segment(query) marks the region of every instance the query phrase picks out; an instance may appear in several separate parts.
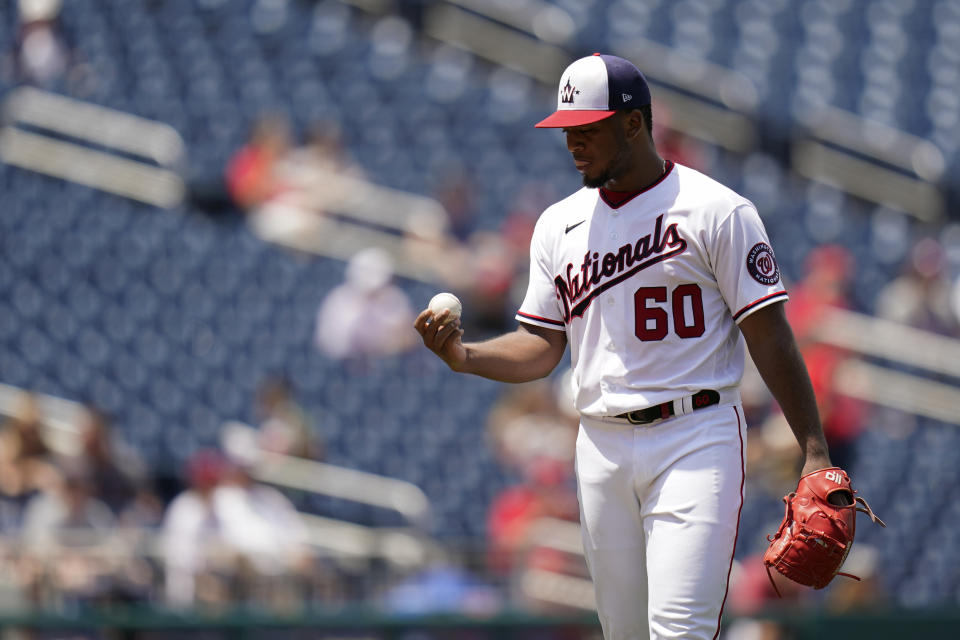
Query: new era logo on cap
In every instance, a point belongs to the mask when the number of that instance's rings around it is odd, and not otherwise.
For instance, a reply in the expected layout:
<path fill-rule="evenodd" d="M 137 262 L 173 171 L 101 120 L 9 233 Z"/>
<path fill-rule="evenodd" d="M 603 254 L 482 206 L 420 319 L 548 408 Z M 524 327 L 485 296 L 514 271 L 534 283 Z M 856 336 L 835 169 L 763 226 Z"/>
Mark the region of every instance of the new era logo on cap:
<path fill-rule="evenodd" d="M 575 61 L 567 68 L 561 77 L 558 94 L 557 112 L 535 125 L 542 128 L 579 126 L 601 120 L 620 110 L 633 109 L 650 104 L 651 100 L 649 88 L 643 75 L 631 62 L 616 56 L 595 54 Z"/>

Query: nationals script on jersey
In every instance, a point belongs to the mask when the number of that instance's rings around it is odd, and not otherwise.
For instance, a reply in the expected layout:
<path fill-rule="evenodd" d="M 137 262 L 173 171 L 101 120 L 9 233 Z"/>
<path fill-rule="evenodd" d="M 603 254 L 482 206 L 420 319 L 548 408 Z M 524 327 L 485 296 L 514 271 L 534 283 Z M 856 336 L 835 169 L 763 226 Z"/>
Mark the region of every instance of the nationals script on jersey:
<path fill-rule="evenodd" d="M 526 296 L 516 316 L 520 322 L 566 331 L 571 348 L 576 409 L 586 415 L 609 416 L 665 402 L 707 388 L 719 390 L 736 388 L 743 374 L 745 345 L 736 323 L 757 309 L 788 298 L 765 230 L 753 203 L 694 169 L 668 163 L 666 173 L 658 182 L 638 194 L 616 194 L 586 187 L 548 208 L 538 220 L 531 244 L 530 279 Z"/>

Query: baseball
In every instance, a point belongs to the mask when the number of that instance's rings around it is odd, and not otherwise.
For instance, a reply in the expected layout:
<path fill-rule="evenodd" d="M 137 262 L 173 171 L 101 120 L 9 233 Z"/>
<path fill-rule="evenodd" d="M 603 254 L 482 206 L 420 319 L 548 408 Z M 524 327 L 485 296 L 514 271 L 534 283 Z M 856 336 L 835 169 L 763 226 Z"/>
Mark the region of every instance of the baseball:
<path fill-rule="evenodd" d="M 438 315 L 449 308 L 450 314 L 448 317 L 448 321 L 455 321 L 460 318 L 462 310 L 462 305 L 460 301 L 454 294 L 445 292 L 435 295 L 430 301 L 428 307 L 434 315 Z"/>

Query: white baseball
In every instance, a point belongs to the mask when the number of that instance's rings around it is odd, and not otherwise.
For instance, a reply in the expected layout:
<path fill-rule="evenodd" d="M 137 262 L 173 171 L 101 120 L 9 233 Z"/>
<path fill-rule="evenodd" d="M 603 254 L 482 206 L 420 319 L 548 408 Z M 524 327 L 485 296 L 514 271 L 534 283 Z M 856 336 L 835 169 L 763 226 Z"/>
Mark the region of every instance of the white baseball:
<path fill-rule="evenodd" d="M 430 300 L 428 307 L 435 316 L 449 309 L 450 314 L 446 320 L 454 322 L 461 317 L 462 305 L 459 299 L 452 293 L 443 292 L 436 295 Z"/>

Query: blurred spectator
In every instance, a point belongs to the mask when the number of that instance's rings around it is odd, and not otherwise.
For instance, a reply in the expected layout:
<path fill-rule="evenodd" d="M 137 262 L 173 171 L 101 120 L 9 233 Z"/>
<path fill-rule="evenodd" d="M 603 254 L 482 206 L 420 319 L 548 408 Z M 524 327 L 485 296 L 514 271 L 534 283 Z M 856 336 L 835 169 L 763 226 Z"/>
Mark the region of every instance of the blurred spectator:
<path fill-rule="evenodd" d="M 161 524 L 164 505 L 153 489 L 151 479 L 138 453 L 117 439 L 112 428 L 112 421 L 108 415 L 96 408 L 91 407 L 86 411 L 85 422 L 80 426 L 81 446 L 79 460 L 89 468 L 94 496 L 106 504 L 117 518 L 121 526 L 131 531 L 156 528 Z"/>
<path fill-rule="evenodd" d="M 86 414 L 90 421 L 82 429 L 80 455 L 55 458 L 44 442 L 39 404 L 33 395 L 25 395 L 21 410 L 5 425 L 0 448 L 0 485 L 3 497 L 3 530 L 19 534 L 11 570 L 17 589 L 35 605 L 141 600 L 150 592 L 154 570 L 144 558 L 134 555 L 134 546 L 142 542 L 138 530 L 130 530 L 134 535 L 119 540 L 116 514 L 100 497 L 100 492 L 109 497 L 118 497 L 118 508 L 136 496 L 131 485 L 111 470 L 104 439 L 106 424 L 97 412 Z M 154 523 L 161 507 L 154 497 Z"/>
<path fill-rule="evenodd" d="M 144 468 L 133 450 L 123 448 L 113 440 L 108 416 L 96 408 L 88 408 L 85 417 L 85 422 L 80 426 L 81 446 L 80 458 L 89 470 L 92 487 L 95 496 L 109 506 L 115 515 L 120 515 L 126 507 L 132 503 L 138 492 L 138 488 L 144 478 Z"/>
<path fill-rule="evenodd" d="M 512 472 L 521 474 L 522 482 L 505 489 L 492 500 L 487 522 L 489 568 L 495 573 L 516 578 L 526 569 L 535 568 L 551 571 L 564 571 L 569 561 L 565 555 L 544 545 L 537 538 L 537 522 L 542 518 L 555 518 L 575 522 L 579 520 L 579 511 L 572 481 L 574 451 L 579 422 L 570 396 L 569 369 L 564 375 L 519 385 L 506 391 L 492 408 L 488 416 L 487 430 L 498 460 Z"/>
<path fill-rule="evenodd" d="M 222 539 L 222 527 L 214 506 L 214 492 L 224 476 L 226 462 L 221 454 L 212 450 L 201 450 L 192 455 L 186 466 L 186 478 L 189 486 L 172 500 L 165 513 L 162 528 L 162 552 L 166 572 L 165 593 L 167 604 L 180 607 L 189 607 L 195 604 L 222 604 L 228 601 L 226 586 L 213 572 L 217 558 L 212 552 Z M 205 584 L 205 589 L 198 588 L 198 581 Z"/>
<path fill-rule="evenodd" d="M 442 265 L 438 275 L 453 290 L 459 292 L 467 310 L 462 320 L 464 329 L 470 338 L 475 340 L 509 331 L 514 325 L 514 314 L 524 295 L 529 263 L 529 244 L 536 221 L 546 206 L 554 200 L 550 184 L 532 180 L 519 189 L 510 211 L 497 232 L 479 230 L 472 232 L 465 243 L 448 242 L 443 255 L 435 256 L 433 266 Z"/>
<path fill-rule="evenodd" d="M 285 609 L 301 604 L 312 579 L 313 556 L 307 545 L 306 531 L 293 504 L 278 490 L 255 483 L 249 471 L 256 461 L 255 448 L 233 448 L 231 460 L 212 450 L 200 450 L 188 461 L 187 474 L 190 486 L 173 500 L 168 509 L 163 524 L 163 546 L 167 572 L 166 593 L 168 602 L 175 606 L 220 605 L 231 602 L 260 603 Z"/>
<path fill-rule="evenodd" d="M 406 293 L 393 283 L 393 261 L 384 249 L 373 247 L 361 251 L 351 258 L 347 265 L 344 282 L 331 290 L 321 303 L 317 317 L 314 343 L 326 356 L 337 359 L 370 356 L 388 356 L 407 350 L 414 344 L 415 333 L 412 327 L 415 316 L 412 305 Z"/>
<path fill-rule="evenodd" d="M 516 309 L 511 296 L 515 272 L 513 258 L 509 246 L 504 243 L 501 234 L 479 231 L 471 236 L 466 247 L 469 257 L 469 272 L 471 276 L 468 286 L 463 292 L 463 302 L 469 312 L 464 314 L 462 320 L 464 331 L 474 339 L 481 339 L 506 332 L 516 324 L 513 319 Z"/>
<path fill-rule="evenodd" d="M 582 556 L 573 557 L 552 547 L 541 536 L 545 534 L 538 524 L 545 518 L 579 522 L 579 510 L 573 479 L 573 462 L 579 419 L 573 408 L 572 389 L 569 383 L 571 373 L 568 369 L 563 375 L 519 385 L 506 391 L 488 413 L 487 430 L 494 451 L 501 464 L 511 472 L 520 474 L 521 482 L 503 490 L 492 500 L 487 519 L 488 569 L 500 578 L 509 580 L 518 591 L 515 597 L 524 599 L 527 606 L 542 607 L 544 603 L 527 601 L 520 586 L 525 572 L 530 570 L 585 575 Z"/>
<path fill-rule="evenodd" d="M 579 511 L 576 494 L 571 485 L 572 470 L 568 465 L 549 458 L 540 458 L 531 461 L 524 469 L 524 479 L 522 483 L 507 488 L 494 498 L 491 504 L 487 523 L 489 551 L 488 561 L 491 571 L 500 574 L 508 574 L 519 569 L 534 567 L 541 569 L 558 571 L 564 568 L 565 562 L 563 554 L 543 544 L 537 537 L 536 523 L 543 518 L 553 518 L 575 522 L 579 521 Z"/>
<path fill-rule="evenodd" d="M 259 423 L 258 447 L 271 452 L 306 458 L 319 459 L 323 458 L 323 447 L 306 412 L 294 399 L 292 387 L 289 380 L 282 376 L 270 376 L 261 383 L 257 392 L 256 403 L 256 411 Z"/>
<path fill-rule="evenodd" d="M 293 503 L 278 490 L 255 482 L 251 474 L 252 469 L 258 458 L 254 449 L 239 450 L 234 448 L 222 483 L 214 490 L 214 512 L 220 525 L 221 542 L 233 557 L 232 599 L 236 601 L 260 602 L 275 608 L 286 610 L 297 607 L 305 599 L 313 567 L 313 552 L 307 545 L 307 532 Z"/>
<path fill-rule="evenodd" d="M 311 187 L 322 187 L 325 182 L 322 178 L 332 173 L 339 175 L 349 175 L 362 178 L 363 171 L 353 160 L 344 144 L 341 128 L 335 120 L 321 120 L 311 124 L 305 145 L 292 149 L 283 159 L 283 172 L 291 176 L 291 180 L 297 188 L 309 191 Z"/>
<path fill-rule="evenodd" d="M 288 143 L 275 160 L 273 172 L 276 189 L 248 208 L 250 223 L 254 231 L 265 239 L 298 248 L 307 247 L 331 235 L 325 215 L 327 206 L 353 194 L 362 187 L 345 181 L 345 177 L 362 178 L 364 173 L 352 160 L 343 144 L 339 125 L 333 120 L 316 122 L 311 129 L 305 145 L 291 148 Z"/>
<path fill-rule="evenodd" d="M 748 436 L 746 440 L 747 493 L 756 497 L 763 496 L 778 499 L 795 486 L 800 463 L 800 454 L 791 430 L 783 415 L 777 409 L 769 413 L 767 418 L 761 423 L 756 425 L 748 425 Z M 831 457 L 834 452 L 831 448 Z"/>
<path fill-rule="evenodd" d="M 549 183 L 537 181 L 530 181 L 521 188 L 500 228 L 500 232 L 504 243 L 511 253 L 513 260 L 513 269 L 525 272 L 529 261 L 529 249 L 535 225 L 544 209 L 557 199 L 555 192 Z"/>
<path fill-rule="evenodd" d="M 653 131 L 654 141 L 659 154 L 664 158 L 701 171 L 705 171 L 705 153 L 702 145 L 684 133 L 671 127 L 672 121 L 671 112 L 667 105 L 661 102 L 656 102 L 654 109 L 656 116 Z"/>
<path fill-rule="evenodd" d="M 960 335 L 960 323 L 951 306 L 951 286 L 947 271 L 946 255 L 941 245 L 934 238 L 925 237 L 916 242 L 903 269 L 903 273 L 882 289 L 877 298 L 876 311 L 880 317 L 921 329 L 947 335 Z"/>
<path fill-rule="evenodd" d="M 751 357 L 746 358 L 744 374 L 741 383 L 741 397 L 745 421 L 749 429 L 756 428 L 768 419 L 773 408 L 773 397 L 759 373 Z"/>
<path fill-rule="evenodd" d="M 22 531 L 24 542 L 28 548 L 41 549 L 63 546 L 83 546 L 99 544 L 105 541 L 113 531 L 116 520 L 108 505 L 95 497 L 93 475 L 89 466 L 83 460 L 67 460 L 60 464 L 60 480 L 47 489 L 31 498 L 26 507 Z"/>
<path fill-rule="evenodd" d="M 750 619 L 766 612 L 824 608 L 832 614 L 854 613 L 877 608 L 887 602 L 887 595 L 877 574 L 878 550 L 871 545 L 858 542 L 852 548 L 841 570 L 859 577 L 860 581 L 843 576 L 837 576 L 825 592 L 818 592 L 789 580 L 773 569 L 768 573 L 762 559 L 762 550 L 734 563 L 731 573 L 728 602 L 729 612 L 735 620 L 723 637 L 738 640 L 764 639 L 775 640 L 792 637 L 773 621 Z"/>
<path fill-rule="evenodd" d="M 852 271 L 852 259 L 845 248 L 835 245 L 827 245 L 812 250 L 805 261 L 805 274 L 803 280 L 790 289 L 790 299 L 786 306 L 786 313 L 807 366 L 816 397 L 825 435 L 830 448 L 832 462 L 843 467 L 849 464 L 854 442 L 864 428 L 867 408 L 863 402 L 838 393 L 835 378 L 838 368 L 851 355 L 843 349 L 820 342 L 817 333 L 826 315 L 834 308 L 849 308 L 848 292 Z"/>
<path fill-rule="evenodd" d="M 735 562 L 731 570 L 729 582 L 729 612 L 737 616 L 753 616 L 770 607 L 782 605 L 791 608 L 798 607 L 811 601 L 812 595 L 810 589 L 790 580 L 774 570 L 768 571 L 763 562 L 763 550 Z"/>
<path fill-rule="evenodd" d="M 456 551 L 434 549 L 429 560 L 424 565 L 389 588 L 383 596 L 384 606 L 389 613 L 408 615 L 453 614 L 477 616 L 489 616 L 497 613 L 503 605 L 501 592 L 483 581 L 469 569 L 467 562 Z"/>
<path fill-rule="evenodd" d="M 572 471 L 575 445 L 579 424 L 579 420 L 570 397 L 569 370 L 563 376 L 512 386 L 505 391 L 490 410 L 487 420 L 487 431 L 498 460 L 511 471 L 525 473 L 535 460 L 549 459 L 562 463 Z"/>
<path fill-rule="evenodd" d="M 438 275 L 452 289 L 459 292 L 469 313 L 465 313 L 462 321 L 465 332 L 475 340 L 502 333 L 514 326 L 514 314 L 522 299 L 528 274 L 529 256 L 529 243 L 537 220 L 544 209 L 554 200 L 551 185 L 538 181 L 529 181 L 519 189 L 510 211 L 497 231 L 473 230 L 465 242 L 459 243 L 452 237 L 446 248 L 445 254 L 437 256 L 433 266 L 442 265 Z"/>
<path fill-rule="evenodd" d="M 25 562 L 23 566 L 33 568 L 23 572 L 25 579 L 25 591 L 31 595 L 35 605 L 45 605 L 54 599 L 62 603 L 89 603 L 110 597 L 114 582 L 113 559 L 103 552 L 109 548 L 119 556 L 124 550 L 112 545 L 116 520 L 109 507 L 94 496 L 91 471 L 81 460 L 67 460 L 60 465 L 61 477 L 53 486 L 34 496 L 26 506 L 20 540 Z"/>
<path fill-rule="evenodd" d="M 15 529 L 21 524 L 22 510 L 30 499 L 40 490 L 53 487 L 60 479 L 52 461 L 51 453 L 42 436 L 42 418 L 40 406 L 36 396 L 26 393 L 11 416 L 7 418 L 0 430 L 0 501 L 2 505 L 0 526 L 4 529 Z"/>
<path fill-rule="evenodd" d="M 514 313 L 522 300 L 528 275 L 529 249 L 534 227 L 541 213 L 555 198 L 551 185 L 538 181 L 529 181 L 520 188 L 510 210 L 497 233 L 478 231 L 472 234 L 466 246 L 468 259 L 463 271 L 470 274 L 470 280 L 460 283 L 464 291 L 465 303 L 471 311 L 464 318 L 464 327 L 475 339 L 508 331 L 514 324 Z"/>
<path fill-rule="evenodd" d="M 61 0 L 19 0 L 18 4 L 20 27 L 17 35 L 16 58 L 17 75 L 21 81 L 41 88 L 54 89 L 58 87 L 67 75 L 71 54 L 70 49 L 60 29 L 58 20 L 61 7 Z"/>
<path fill-rule="evenodd" d="M 448 220 L 445 216 L 441 217 L 430 211 L 415 212 L 406 220 L 403 232 L 403 253 L 405 259 L 427 271 L 432 271 L 438 282 L 443 283 L 444 288 L 454 292 L 462 292 L 473 283 L 472 269 L 472 257 L 466 246 L 460 243 L 448 230 Z"/>
<path fill-rule="evenodd" d="M 283 184 L 283 189 L 270 197 L 256 212 L 256 228 L 272 234 L 322 231 L 322 217 L 325 213 L 324 206 L 329 199 L 352 187 L 341 185 L 342 177 L 363 178 L 363 171 L 352 159 L 343 143 L 340 127 L 334 120 L 314 122 L 309 132 L 306 144 L 290 149 L 278 159 L 276 170 Z"/>
<path fill-rule="evenodd" d="M 280 161 L 290 149 L 291 141 L 290 124 L 284 116 L 274 113 L 261 116 L 254 124 L 249 142 L 236 152 L 230 160 L 226 172 L 226 181 L 228 192 L 235 203 L 244 210 L 251 211 L 287 189 L 280 171 Z"/>
<path fill-rule="evenodd" d="M 364 186 L 346 181 L 346 177 L 363 179 L 363 171 L 352 159 L 343 143 L 339 124 L 332 120 L 318 121 L 311 126 L 306 143 L 301 146 L 292 146 L 289 121 L 277 114 L 262 117 L 255 127 L 250 143 L 238 152 L 228 166 L 227 184 L 233 200 L 247 212 L 252 229 L 263 238 L 296 248 L 312 247 L 317 242 L 323 242 L 330 233 L 325 215 L 327 207 L 351 197 Z"/>
<path fill-rule="evenodd" d="M 487 569 L 491 576 L 504 583 L 511 601 L 524 610 L 546 614 L 582 607 L 592 595 L 587 567 L 580 549 L 579 508 L 570 465 L 548 458 L 533 459 L 525 468 L 522 482 L 504 489 L 492 501 L 487 518 Z M 555 590 L 558 584 L 566 584 L 562 593 Z"/>
<path fill-rule="evenodd" d="M 449 226 L 449 231 L 453 237 L 461 243 L 465 243 L 476 229 L 476 219 L 475 188 L 467 173 L 461 168 L 454 168 L 445 174 L 436 190 L 436 197 L 448 214 Z"/>
<path fill-rule="evenodd" d="M 844 572 L 857 576 L 860 580 L 838 577 L 832 584 L 830 595 L 824 602 L 825 608 L 834 614 L 853 613 L 869 609 L 876 609 L 889 603 L 889 597 L 878 571 L 880 556 L 879 549 L 869 544 L 859 542 L 854 544 L 847 559 L 842 567 Z"/>
<path fill-rule="evenodd" d="M 162 523 L 165 505 L 149 483 L 142 482 L 137 485 L 135 493 L 130 501 L 119 515 L 119 523 L 121 527 L 135 532 L 160 528 Z"/>
<path fill-rule="evenodd" d="M 440 207 L 436 210 L 414 212 L 407 220 L 403 230 L 404 258 L 428 271 L 432 271 L 435 279 L 443 288 L 454 292 L 463 300 L 465 309 L 470 309 L 463 317 L 464 329 L 473 336 L 476 331 L 483 333 L 488 325 L 503 327 L 505 314 L 503 290 L 508 289 L 512 276 L 512 260 L 504 257 L 509 251 L 494 233 L 477 230 L 473 186 L 461 167 L 454 167 L 443 176 L 433 192 Z"/>
<path fill-rule="evenodd" d="M 291 149 L 291 126 L 287 117 L 281 113 L 269 112 L 260 115 L 251 126 L 247 142 L 233 153 L 222 173 L 215 176 L 202 173 L 191 178 L 189 187 L 191 200 L 198 206 L 210 213 L 239 208 L 243 213 L 255 216 L 263 205 L 287 192 L 289 187 L 283 176 L 282 161 Z"/>
<path fill-rule="evenodd" d="M 35 462 L 48 461 L 51 455 L 51 451 L 43 438 L 42 411 L 38 398 L 33 394 L 24 394 L 12 416 L 7 419 L 0 434 L 4 445 L 3 449 L 17 460 Z"/>
<path fill-rule="evenodd" d="M 792 329 L 800 342 L 808 344 L 816 341 L 815 331 L 831 308 L 849 308 L 848 291 L 850 284 L 852 266 L 852 258 L 846 249 L 837 245 L 826 245 L 814 249 L 809 253 L 804 263 L 804 275 L 802 280 L 790 288 L 790 301 L 787 308 Z"/>

